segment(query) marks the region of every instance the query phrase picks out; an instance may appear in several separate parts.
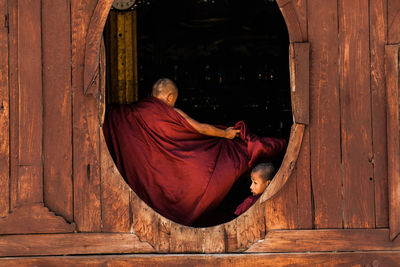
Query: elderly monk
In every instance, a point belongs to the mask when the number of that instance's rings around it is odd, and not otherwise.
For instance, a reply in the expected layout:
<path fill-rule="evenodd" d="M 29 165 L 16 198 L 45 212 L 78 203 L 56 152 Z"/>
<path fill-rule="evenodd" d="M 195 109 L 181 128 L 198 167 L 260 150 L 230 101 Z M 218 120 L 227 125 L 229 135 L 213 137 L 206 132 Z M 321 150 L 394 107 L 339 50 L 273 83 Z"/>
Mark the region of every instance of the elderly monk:
<path fill-rule="evenodd" d="M 154 84 L 151 97 L 144 99 L 137 103 L 126 105 L 110 106 L 107 110 L 103 128 L 105 138 L 111 154 L 121 174 L 129 185 L 143 201 L 162 215 L 184 225 L 191 225 L 201 215 L 218 207 L 237 179 L 259 162 L 272 160 L 282 154 L 286 147 L 286 141 L 282 139 L 270 138 L 261 138 L 251 135 L 243 122 L 238 122 L 234 127 L 220 128 L 208 124 L 200 123 L 191 118 L 182 111 L 173 107 L 179 94 L 176 86 L 170 79 L 160 79 Z"/>

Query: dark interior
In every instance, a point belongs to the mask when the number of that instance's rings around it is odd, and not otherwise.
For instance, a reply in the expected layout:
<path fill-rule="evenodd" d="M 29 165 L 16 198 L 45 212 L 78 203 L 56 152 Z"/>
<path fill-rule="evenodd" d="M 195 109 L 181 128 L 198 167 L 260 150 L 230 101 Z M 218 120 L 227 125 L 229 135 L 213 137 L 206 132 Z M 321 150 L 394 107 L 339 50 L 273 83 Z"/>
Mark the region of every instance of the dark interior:
<path fill-rule="evenodd" d="M 137 41 L 139 100 L 150 95 L 153 83 L 159 78 L 166 77 L 175 81 L 179 89 L 179 96 L 176 106 L 193 118 L 200 122 L 231 126 L 242 119 L 254 134 L 289 139 L 292 117 L 290 97 L 289 62 L 288 50 L 289 42 L 287 28 L 278 6 L 274 0 L 255 0 L 246 2 L 234 0 L 145 0 L 137 2 Z M 234 218 L 233 211 L 250 193 L 250 180 L 248 174 L 237 182 L 219 209 L 199 220 L 196 226 L 209 226 L 225 222 Z M 275 163 L 277 170 L 281 161 Z"/>

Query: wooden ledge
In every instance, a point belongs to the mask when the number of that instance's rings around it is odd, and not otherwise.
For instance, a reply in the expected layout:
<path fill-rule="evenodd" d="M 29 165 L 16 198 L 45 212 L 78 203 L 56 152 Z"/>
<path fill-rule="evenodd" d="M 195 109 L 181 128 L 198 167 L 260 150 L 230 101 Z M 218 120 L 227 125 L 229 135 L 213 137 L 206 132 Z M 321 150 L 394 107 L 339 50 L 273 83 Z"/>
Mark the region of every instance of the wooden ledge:
<path fill-rule="evenodd" d="M 29 266 L 55 266 L 59 267 L 68 266 L 90 266 L 94 267 L 111 266 L 129 267 L 130 266 L 147 266 L 149 267 L 158 266 L 168 267 L 187 266 L 273 266 L 277 267 L 284 266 L 388 266 L 397 266 L 400 261 L 400 251 L 395 252 L 365 252 L 319 253 L 276 253 L 250 254 L 209 254 L 205 255 L 193 254 L 163 255 L 156 254 L 148 255 L 133 255 L 81 256 L 71 256 L 49 257 L 6 258 L 0 259 L 0 266 L 18 266 L 22 267 Z"/>
<path fill-rule="evenodd" d="M 250 253 L 259 252 L 313 252 L 336 251 L 383 251 L 400 250 L 400 241 L 391 242 L 389 238 L 389 229 L 329 229 L 327 230 L 299 230 L 295 231 L 285 230 L 270 231 L 266 236 L 264 241 L 252 245 L 246 252 Z"/>
<path fill-rule="evenodd" d="M 147 242 L 142 242 L 135 234 L 125 233 L 76 233 L 74 234 L 43 234 L 21 235 L 6 235 L 0 236 L 0 257 L 21 256 L 77 255 L 96 254 L 122 254 L 145 253 L 160 253 Z M 246 254 L 272 252 L 276 253 L 301 252 L 318 252 L 341 251 L 345 252 L 358 251 L 400 251 L 400 241 L 390 241 L 389 236 L 389 229 L 330 229 L 328 230 L 280 230 L 268 232 L 264 240 L 254 244 L 245 252 Z M 198 253 L 210 253 L 207 251 L 199 251 Z"/>

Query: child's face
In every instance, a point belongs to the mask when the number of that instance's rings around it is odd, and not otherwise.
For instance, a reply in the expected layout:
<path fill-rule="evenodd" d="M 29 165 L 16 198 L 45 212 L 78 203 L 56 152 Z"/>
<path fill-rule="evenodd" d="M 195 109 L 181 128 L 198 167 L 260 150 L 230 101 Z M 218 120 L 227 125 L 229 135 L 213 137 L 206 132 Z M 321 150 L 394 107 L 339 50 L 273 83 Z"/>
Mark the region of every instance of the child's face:
<path fill-rule="evenodd" d="M 250 189 L 254 197 L 255 196 L 261 194 L 269 184 L 270 182 L 270 180 L 268 180 L 264 182 L 263 178 L 261 176 L 261 172 L 252 172 L 251 175 L 252 185 L 251 183 Z"/>

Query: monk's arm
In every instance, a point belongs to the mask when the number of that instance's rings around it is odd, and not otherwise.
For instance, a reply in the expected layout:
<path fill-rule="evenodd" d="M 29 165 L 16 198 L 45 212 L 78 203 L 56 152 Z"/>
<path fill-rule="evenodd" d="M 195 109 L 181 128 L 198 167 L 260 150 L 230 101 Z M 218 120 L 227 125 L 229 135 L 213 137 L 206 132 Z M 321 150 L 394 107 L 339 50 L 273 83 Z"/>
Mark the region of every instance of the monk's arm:
<path fill-rule="evenodd" d="M 183 116 L 190 125 L 197 131 L 202 134 L 210 136 L 221 137 L 229 139 L 234 139 L 238 134 L 239 136 L 240 130 L 234 129 L 231 127 L 225 129 L 220 129 L 209 124 L 204 123 L 200 123 L 190 117 L 182 111 L 179 109 L 175 108 L 176 111 Z"/>

